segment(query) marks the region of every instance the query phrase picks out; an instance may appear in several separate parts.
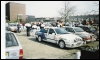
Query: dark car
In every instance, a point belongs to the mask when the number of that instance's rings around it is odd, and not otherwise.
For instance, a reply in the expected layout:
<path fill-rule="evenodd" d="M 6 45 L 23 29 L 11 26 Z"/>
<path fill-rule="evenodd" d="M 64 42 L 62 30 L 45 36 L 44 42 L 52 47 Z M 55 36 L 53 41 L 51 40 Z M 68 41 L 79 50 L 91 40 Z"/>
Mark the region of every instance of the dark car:
<path fill-rule="evenodd" d="M 83 29 L 84 31 L 95 34 L 97 36 L 97 40 L 99 40 L 99 31 L 97 31 L 97 29 L 91 26 L 77 26 Z"/>
<path fill-rule="evenodd" d="M 94 34 L 96 31 L 97 30 L 93 27 L 89 26 L 77 26 L 79 27 L 83 29 L 83 30 L 87 32 L 92 33 Z"/>
<path fill-rule="evenodd" d="M 98 31 L 94 33 L 97 37 L 98 42 L 99 40 L 99 31 Z"/>
<path fill-rule="evenodd" d="M 95 34 L 89 33 L 83 30 L 82 28 L 78 27 L 64 27 L 64 29 L 68 31 L 69 32 L 70 32 L 79 36 L 86 42 L 96 41 L 97 37 Z"/>

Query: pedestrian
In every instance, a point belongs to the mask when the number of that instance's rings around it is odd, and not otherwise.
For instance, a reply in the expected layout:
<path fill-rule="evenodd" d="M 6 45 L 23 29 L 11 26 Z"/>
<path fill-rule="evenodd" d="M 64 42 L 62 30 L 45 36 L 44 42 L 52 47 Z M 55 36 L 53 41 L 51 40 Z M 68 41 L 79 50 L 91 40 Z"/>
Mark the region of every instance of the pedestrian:
<path fill-rule="evenodd" d="M 37 27 L 36 23 L 33 23 L 32 30 L 32 34 L 30 35 L 35 36 L 35 33 L 37 29 Z"/>
<path fill-rule="evenodd" d="M 27 37 L 31 35 L 30 34 L 31 24 L 29 22 L 25 24 L 25 25 L 27 29 L 26 33 L 27 31 Z"/>
<path fill-rule="evenodd" d="M 75 25 L 73 21 L 72 21 L 70 25 L 71 27 L 75 27 Z"/>
<path fill-rule="evenodd" d="M 21 26 L 19 22 L 17 25 L 17 32 L 20 33 L 20 30 Z"/>
<path fill-rule="evenodd" d="M 41 25 L 41 30 L 40 31 L 42 34 L 43 39 L 47 40 L 46 39 L 44 32 L 45 33 L 44 25 Z"/>
<path fill-rule="evenodd" d="M 25 24 L 26 23 L 22 22 L 22 29 L 24 32 L 24 28 Z"/>
<path fill-rule="evenodd" d="M 44 22 L 41 22 L 40 27 L 40 29 L 45 26 L 43 23 Z"/>
<path fill-rule="evenodd" d="M 37 29 L 38 30 L 40 30 L 39 22 L 36 23 Z"/>

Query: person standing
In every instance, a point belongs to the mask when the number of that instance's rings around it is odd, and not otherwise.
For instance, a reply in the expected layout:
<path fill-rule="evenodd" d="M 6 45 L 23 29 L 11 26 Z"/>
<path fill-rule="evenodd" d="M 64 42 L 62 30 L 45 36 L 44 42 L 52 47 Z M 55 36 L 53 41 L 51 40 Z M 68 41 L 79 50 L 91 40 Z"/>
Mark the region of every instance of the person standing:
<path fill-rule="evenodd" d="M 22 29 L 24 32 L 24 26 L 25 26 L 24 22 L 22 22 Z"/>
<path fill-rule="evenodd" d="M 37 27 L 36 23 L 33 23 L 32 30 L 32 36 L 35 36 L 35 33 L 37 29 Z"/>
<path fill-rule="evenodd" d="M 75 25 L 73 21 L 72 21 L 70 25 L 71 27 L 75 27 Z"/>
<path fill-rule="evenodd" d="M 44 25 L 41 25 L 41 30 L 40 31 L 42 34 L 43 39 L 47 40 L 46 39 L 44 32 L 45 33 Z"/>
<path fill-rule="evenodd" d="M 21 27 L 19 22 L 17 25 L 17 32 L 20 33 L 20 29 Z"/>
<path fill-rule="evenodd" d="M 26 33 L 27 31 L 27 37 L 31 35 L 30 34 L 31 24 L 29 22 L 25 24 L 26 28 L 27 28 Z"/>

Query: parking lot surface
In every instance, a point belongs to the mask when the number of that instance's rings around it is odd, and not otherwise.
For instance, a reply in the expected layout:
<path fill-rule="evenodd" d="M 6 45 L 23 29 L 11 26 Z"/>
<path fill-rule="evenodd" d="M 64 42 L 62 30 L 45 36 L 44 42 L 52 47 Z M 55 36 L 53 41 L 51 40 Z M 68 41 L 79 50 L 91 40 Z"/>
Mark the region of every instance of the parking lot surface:
<path fill-rule="evenodd" d="M 21 44 L 24 51 L 24 55 L 23 58 L 26 59 L 75 59 L 75 53 L 80 50 L 77 48 L 70 49 L 68 48 L 63 49 L 59 48 L 56 44 L 54 44 L 42 41 L 43 42 L 38 42 L 33 36 L 27 37 L 27 36 L 26 32 L 23 32 L 19 33 L 15 33 L 17 36 Z"/>
<path fill-rule="evenodd" d="M 79 48 L 70 48 L 72 49 L 68 48 L 62 49 L 60 48 L 55 44 L 47 42 L 44 41 L 40 42 L 35 39 L 36 38 L 32 36 L 28 37 L 27 36 L 26 32 L 23 32 L 19 33 L 15 33 L 17 36 L 21 44 L 24 51 L 24 55 L 23 58 L 26 59 L 75 59 L 75 53 L 78 51 L 80 51 Z M 97 42 L 93 42 L 86 44 L 89 46 L 94 46 L 99 45 L 99 41 L 95 41 Z"/>

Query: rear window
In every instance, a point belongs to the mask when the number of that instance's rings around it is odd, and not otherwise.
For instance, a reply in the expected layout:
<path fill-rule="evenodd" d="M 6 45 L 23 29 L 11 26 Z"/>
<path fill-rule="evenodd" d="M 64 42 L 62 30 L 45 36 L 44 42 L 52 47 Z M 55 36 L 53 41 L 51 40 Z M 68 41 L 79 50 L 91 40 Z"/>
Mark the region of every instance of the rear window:
<path fill-rule="evenodd" d="M 13 33 L 6 33 L 6 47 L 18 46 L 18 43 Z"/>

